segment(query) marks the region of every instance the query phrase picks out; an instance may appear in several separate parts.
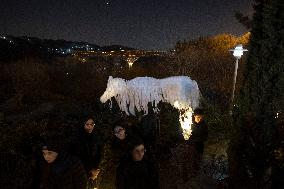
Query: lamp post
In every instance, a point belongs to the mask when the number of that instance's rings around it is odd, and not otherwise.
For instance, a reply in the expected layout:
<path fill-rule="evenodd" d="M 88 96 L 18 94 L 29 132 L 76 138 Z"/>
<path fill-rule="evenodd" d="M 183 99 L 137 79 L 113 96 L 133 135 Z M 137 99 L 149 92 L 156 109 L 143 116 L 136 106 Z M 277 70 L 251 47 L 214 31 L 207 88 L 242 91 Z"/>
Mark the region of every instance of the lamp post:
<path fill-rule="evenodd" d="M 247 49 L 243 49 L 243 48 L 242 44 L 237 45 L 234 49 L 232 49 L 228 51 L 233 51 L 233 55 L 236 59 L 234 73 L 233 83 L 232 94 L 230 101 L 231 104 L 230 109 L 230 114 L 232 114 L 233 103 L 234 99 L 235 88 L 237 76 L 238 64 L 239 59 L 240 59 L 243 54 L 244 51 L 248 51 Z"/>

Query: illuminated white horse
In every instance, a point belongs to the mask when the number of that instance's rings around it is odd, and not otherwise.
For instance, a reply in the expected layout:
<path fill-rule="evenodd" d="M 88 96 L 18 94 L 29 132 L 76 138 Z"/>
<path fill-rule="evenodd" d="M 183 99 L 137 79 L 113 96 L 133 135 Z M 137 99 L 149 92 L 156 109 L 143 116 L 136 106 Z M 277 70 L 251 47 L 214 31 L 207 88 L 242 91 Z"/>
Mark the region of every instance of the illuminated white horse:
<path fill-rule="evenodd" d="M 156 107 L 156 104 L 160 102 L 160 101 L 169 103 L 184 113 L 180 115 L 180 121 L 187 122 L 184 129 L 190 130 L 189 137 L 191 132 L 191 127 L 190 129 L 192 112 L 199 104 L 200 96 L 200 92 L 196 81 L 192 80 L 186 76 L 178 76 L 170 77 L 162 79 L 157 79 L 150 77 L 138 77 L 128 81 L 120 78 L 114 78 L 110 76 L 108 81 L 106 90 L 100 99 L 103 104 L 112 97 L 114 97 L 118 103 L 119 107 L 123 111 L 128 115 L 130 114 L 135 115 L 135 108 L 139 111 L 144 111 L 146 115 L 148 112 L 148 103 L 154 103 L 152 107 Z"/>

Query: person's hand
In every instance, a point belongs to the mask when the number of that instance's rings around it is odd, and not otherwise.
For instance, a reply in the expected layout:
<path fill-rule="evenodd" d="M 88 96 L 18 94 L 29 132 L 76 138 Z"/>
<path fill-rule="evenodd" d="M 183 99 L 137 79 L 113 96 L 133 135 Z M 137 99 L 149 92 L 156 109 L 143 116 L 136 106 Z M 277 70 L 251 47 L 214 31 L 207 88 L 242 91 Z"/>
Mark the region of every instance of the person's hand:
<path fill-rule="evenodd" d="M 100 174 L 100 169 L 92 169 L 90 172 L 90 177 L 88 177 L 92 180 L 95 180 L 98 176 L 99 172 Z"/>

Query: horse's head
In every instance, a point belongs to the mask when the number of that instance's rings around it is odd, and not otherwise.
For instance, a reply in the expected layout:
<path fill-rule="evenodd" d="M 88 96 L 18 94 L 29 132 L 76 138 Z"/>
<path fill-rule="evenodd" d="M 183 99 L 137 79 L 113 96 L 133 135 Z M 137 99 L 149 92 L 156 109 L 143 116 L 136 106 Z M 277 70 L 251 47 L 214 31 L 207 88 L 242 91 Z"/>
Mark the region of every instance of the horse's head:
<path fill-rule="evenodd" d="M 112 97 L 114 97 L 120 94 L 121 94 L 122 90 L 125 90 L 126 88 L 126 83 L 124 79 L 118 78 L 114 78 L 111 76 L 109 76 L 109 77 L 106 90 L 102 96 L 101 95 L 100 100 L 103 104 L 104 103 Z"/>

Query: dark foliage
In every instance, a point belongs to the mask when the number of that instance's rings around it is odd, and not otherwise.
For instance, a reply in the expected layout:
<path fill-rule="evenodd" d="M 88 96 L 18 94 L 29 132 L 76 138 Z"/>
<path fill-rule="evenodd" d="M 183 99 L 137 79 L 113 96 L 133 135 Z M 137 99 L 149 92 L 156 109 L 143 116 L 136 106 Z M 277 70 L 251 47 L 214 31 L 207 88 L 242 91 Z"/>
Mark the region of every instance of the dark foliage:
<path fill-rule="evenodd" d="M 264 187 L 265 172 L 270 166 L 270 154 L 279 141 L 276 138 L 277 119 L 280 119 L 279 115 L 283 112 L 284 102 L 284 35 L 283 25 L 284 13 L 284 5 L 282 1 L 278 0 L 265 1 L 261 0 L 256 0 L 255 11 L 253 19 L 253 24 L 245 77 L 244 86 L 241 91 L 237 104 L 237 109 L 235 112 L 235 120 L 234 124 L 236 129 L 235 137 L 233 138 L 229 149 L 230 155 L 230 173 L 234 183 L 232 186 L 238 187 L 240 183 L 246 183 L 248 188 L 260 188 Z"/>

